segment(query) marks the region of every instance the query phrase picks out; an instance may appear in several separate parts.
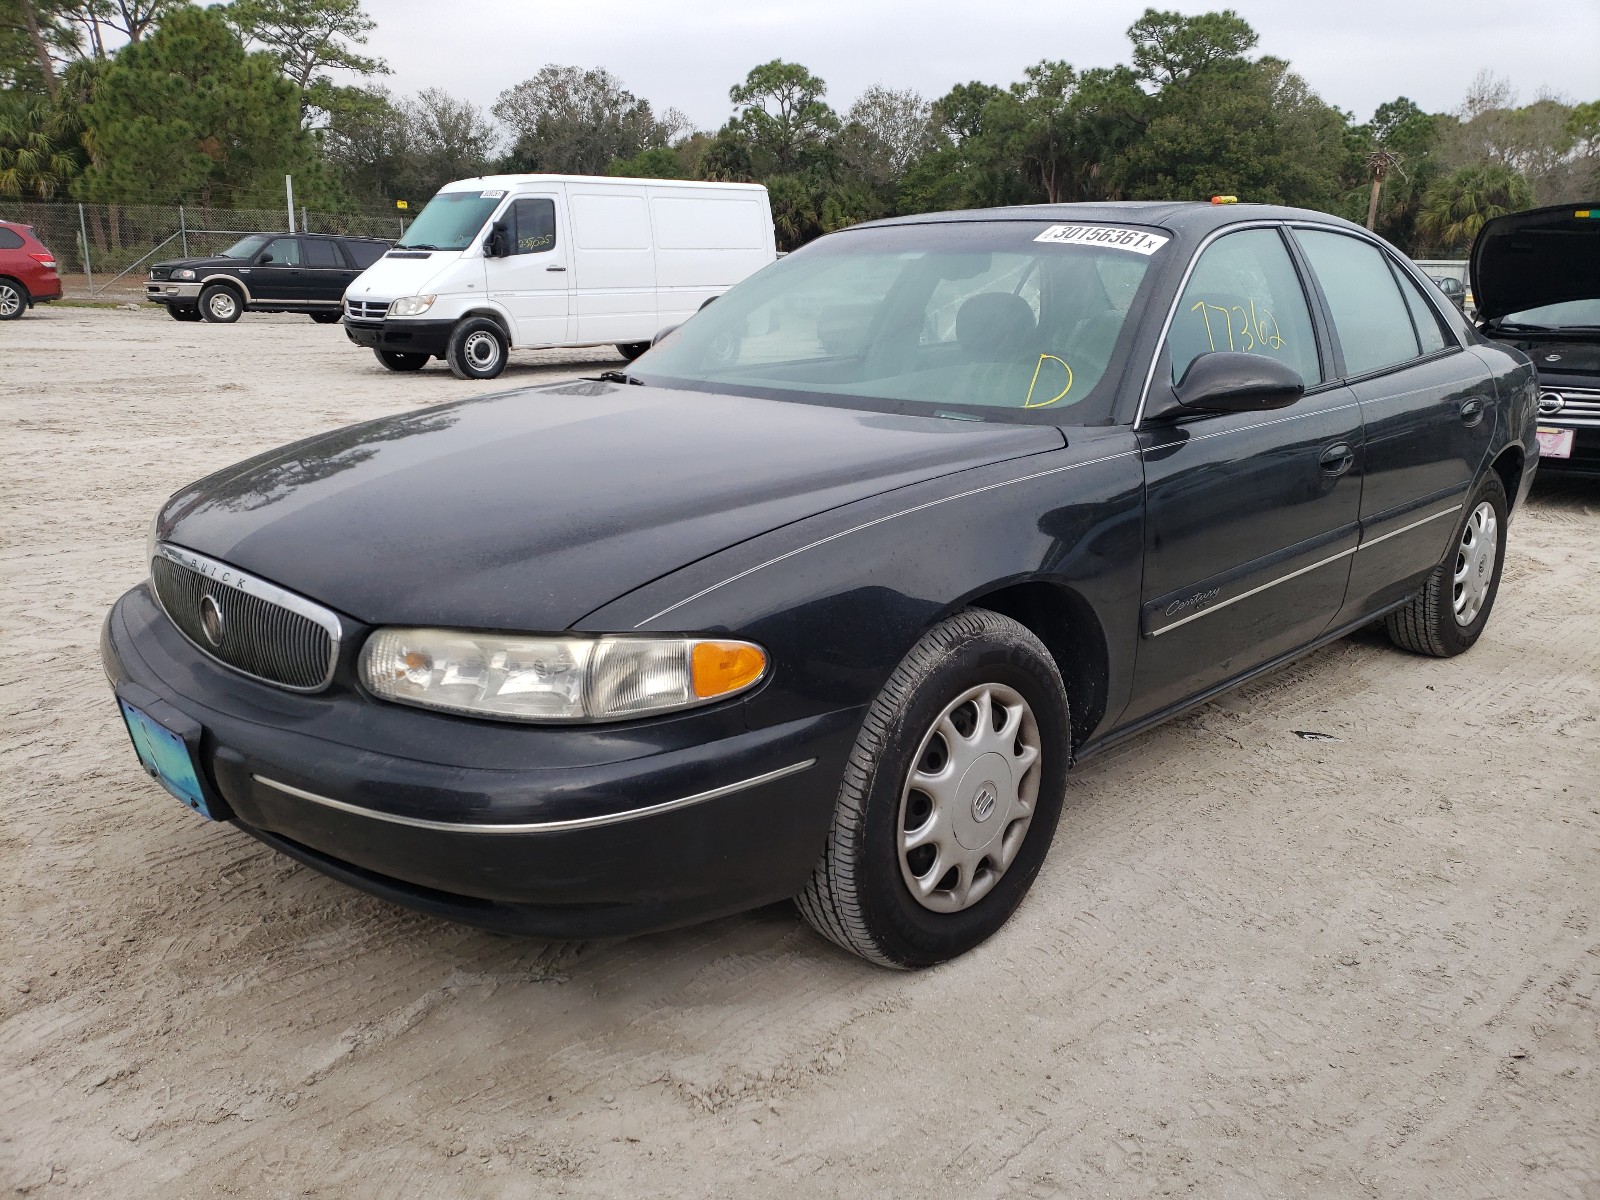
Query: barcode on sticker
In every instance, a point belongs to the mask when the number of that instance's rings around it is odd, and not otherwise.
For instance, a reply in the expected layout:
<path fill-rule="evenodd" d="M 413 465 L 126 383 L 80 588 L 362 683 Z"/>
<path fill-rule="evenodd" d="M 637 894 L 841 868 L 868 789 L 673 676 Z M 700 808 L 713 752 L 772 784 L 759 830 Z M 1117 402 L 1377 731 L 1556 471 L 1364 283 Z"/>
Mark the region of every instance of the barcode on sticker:
<path fill-rule="evenodd" d="M 1141 230 L 1105 225 L 1056 225 L 1048 228 L 1033 240 L 1037 242 L 1068 245 L 1083 245 L 1124 250 L 1148 256 L 1153 254 L 1167 244 L 1169 237 Z"/>

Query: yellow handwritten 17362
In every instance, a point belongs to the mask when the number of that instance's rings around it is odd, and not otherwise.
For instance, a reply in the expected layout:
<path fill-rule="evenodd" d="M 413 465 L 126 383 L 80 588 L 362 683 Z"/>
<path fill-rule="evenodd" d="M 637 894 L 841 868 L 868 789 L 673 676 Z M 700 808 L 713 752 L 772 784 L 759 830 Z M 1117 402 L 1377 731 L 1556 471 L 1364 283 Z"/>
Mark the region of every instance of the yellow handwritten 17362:
<path fill-rule="evenodd" d="M 1216 352 L 1219 348 L 1210 314 L 1219 314 L 1219 321 L 1227 336 L 1227 349 L 1231 351 L 1254 352 L 1258 345 L 1266 349 L 1279 350 L 1286 344 L 1275 318 L 1265 307 L 1259 308 L 1251 299 L 1248 312 L 1240 304 L 1227 308 L 1198 301 L 1189 309 L 1199 313 L 1205 323 L 1211 350 Z M 1234 322 L 1237 314 L 1237 328 Z"/>
<path fill-rule="evenodd" d="M 1073 386 L 1073 373 L 1071 367 L 1062 359 L 1053 355 L 1041 354 L 1030 384 L 1023 408 L 1040 408 L 1053 405 L 1066 396 Z M 1065 386 L 1055 395 L 1046 400 L 1035 402 L 1033 397 L 1046 361 L 1057 363 L 1065 372 L 1066 377 Z"/>

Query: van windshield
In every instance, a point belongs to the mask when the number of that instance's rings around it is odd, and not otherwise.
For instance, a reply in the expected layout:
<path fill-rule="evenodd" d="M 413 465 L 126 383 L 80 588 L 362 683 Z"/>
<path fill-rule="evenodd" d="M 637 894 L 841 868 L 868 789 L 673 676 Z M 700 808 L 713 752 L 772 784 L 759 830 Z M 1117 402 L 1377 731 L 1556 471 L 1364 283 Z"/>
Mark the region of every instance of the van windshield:
<path fill-rule="evenodd" d="M 913 224 L 846 231 L 821 239 L 773 264 L 727 292 L 640 358 L 629 371 L 637 379 L 662 386 L 989 421 L 1101 424 L 1111 419 L 1111 368 L 1129 312 L 1143 289 L 1149 265 L 1170 238 L 1131 227 L 1055 225 L 1040 220 Z"/>
<path fill-rule="evenodd" d="M 448 191 L 438 193 L 424 208 L 397 244 L 398 248 L 445 250 L 462 250 L 468 247 L 506 194 L 503 190 L 485 191 Z"/>

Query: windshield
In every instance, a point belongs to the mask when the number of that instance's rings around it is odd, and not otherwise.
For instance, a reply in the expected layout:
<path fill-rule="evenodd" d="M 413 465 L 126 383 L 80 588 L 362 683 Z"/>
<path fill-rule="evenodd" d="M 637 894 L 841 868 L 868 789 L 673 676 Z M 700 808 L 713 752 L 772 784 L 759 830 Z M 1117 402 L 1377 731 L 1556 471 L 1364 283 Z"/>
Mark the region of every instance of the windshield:
<path fill-rule="evenodd" d="M 249 235 L 235 243 L 222 253 L 221 257 L 235 259 L 251 259 L 261 250 L 273 235 Z"/>
<path fill-rule="evenodd" d="M 636 362 L 629 373 L 644 382 L 702 390 L 985 420 L 1096 424 L 1110 420 L 1111 390 L 1099 388 L 1149 266 L 1169 239 L 1162 235 L 1119 226 L 992 221 L 935 223 L 847 231 L 820 240 L 786 257 L 729 291 Z"/>
<path fill-rule="evenodd" d="M 1571 327 L 1600 327 L 1600 299 L 1584 299 L 1542 306 L 1508 314 L 1500 319 L 1500 323 L 1551 329 Z"/>
<path fill-rule="evenodd" d="M 462 250 L 468 247 L 506 194 L 504 190 L 440 192 L 429 202 L 397 243 L 398 248 L 442 250 Z"/>

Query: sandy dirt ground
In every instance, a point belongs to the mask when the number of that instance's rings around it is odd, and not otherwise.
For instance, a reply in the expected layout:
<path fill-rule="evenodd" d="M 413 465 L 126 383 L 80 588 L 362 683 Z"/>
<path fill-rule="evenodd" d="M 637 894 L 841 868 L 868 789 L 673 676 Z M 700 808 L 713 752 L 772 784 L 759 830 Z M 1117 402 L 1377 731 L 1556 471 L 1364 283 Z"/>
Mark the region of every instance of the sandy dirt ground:
<path fill-rule="evenodd" d="M 0 1187 L 34 1196 L 453 1196 L 972 1197 L 1321 1196 L 1596 1197 L 1600 1185 L 1600 485 L 1543 484 L 1513 525 L 1504 589 L 1484 640 L 1452 662 L 1406 656 L 1364 632 L 1078 769 L 1050 859 L 1016 919 L 976 953 L 921 975 L 883 972 L 835 952 L 783 905 L 673 933 L 619 942 L 548 944 L 495 937 L 398 910 L 319 876 L 229 828 L 206 826 L 146 779 L 134 760 L 97 660 L 98 625 L 112 600 L 139 579 L 145 524 L 163 497 L 194 477 L 286 440 L 395 410 L 616 365 L 602 356 L 523 356 L 495 383 L 465 385 L 440 368 L 392 376 L 332 329 L 299 318 L 247 316 L 239 326 L 177 325 L 158 313 L 52 308 L 0 328 L 1 528 Z"/>

